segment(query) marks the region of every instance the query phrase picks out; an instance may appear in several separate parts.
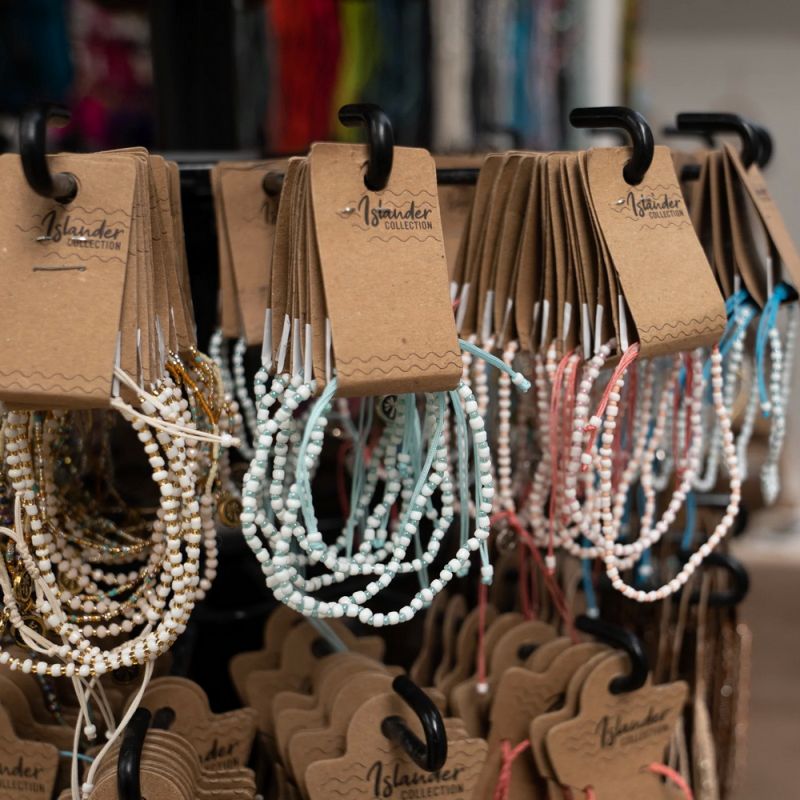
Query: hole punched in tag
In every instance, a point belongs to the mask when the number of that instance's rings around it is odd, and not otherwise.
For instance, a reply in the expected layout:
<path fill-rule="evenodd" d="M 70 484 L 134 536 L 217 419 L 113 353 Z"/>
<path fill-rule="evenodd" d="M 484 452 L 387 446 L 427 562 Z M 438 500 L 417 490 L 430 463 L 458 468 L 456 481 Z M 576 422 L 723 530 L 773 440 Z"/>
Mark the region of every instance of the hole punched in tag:
<path fill-rule="evenodd" d="M 76 176 L 67 172 L 51 174 L 46 157 L 46 136 L 48 124 L 62 126 L 68 122 L 71 116 L 70 111 L 62 106 L 43 103 L 22 113 L 19 122 L 19 148 L 22 166 L 25 177 L 32 190 L 43 197 L 52 199 L 65 204 L 74 200 L 78 192 L 78 182 Z"/>

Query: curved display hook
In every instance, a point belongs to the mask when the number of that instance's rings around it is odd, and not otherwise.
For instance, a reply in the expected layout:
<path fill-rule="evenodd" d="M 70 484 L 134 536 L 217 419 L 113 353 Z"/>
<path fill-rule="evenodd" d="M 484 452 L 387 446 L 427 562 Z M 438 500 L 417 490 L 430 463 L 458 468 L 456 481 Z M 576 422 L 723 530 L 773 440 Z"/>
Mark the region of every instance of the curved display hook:
<path fill-rule="evenodd" d="M 71 116 L 67 109 L 58 105 L 42 104 L 24 112 L 19 119 L 19 148 L 23 170 L 27 181 L 32 189 L 41 196 L 54 199 L 60 202 L 69 202 L 76 196 L 78 188 L 77 181 L 72 174 L 64 172 L 51 175 L 46 158 L 46 135 L 48 123 L 54 123 L 59 126 L 66 124 Z"/>
<path fill-rule="evenodd" d="M 681 132 L 704 133 L 710 134 L 719 133 L 736 133 L 742 142 L 741 159 L 746 168 L 758 160 L 760 149 L 759 138 L 755 127 L 749 122 L 737 114 L 716 112 L 683 112 L 676 115 L 676 127 Z"/>
<path fill-rule="evenodd" d="M 620 694 L 636 690 L 644 686 L 649 672 L 648 662 L 639 638 L 627 630 L 599 619 L 589 617 L 585 615 L 579 615 L 575 620 L 575 626 L 578 630 L 591 635 L 602 641 L 626 652 L 630 660 L 631 670 L 628 675 L 620 676 L 613 679 L 610 684 L 610 691 L 614 694 Z"/>
<path fill-rule="evenodd" d="M 759 140 L 759 155 L 757 161 L 759 167 L 763 169 L 770 163 L 773 155 L 773 140 L 771 135 L 766 128 L 757 124 L 753 124 Z"/>
<path fill-rule="evenodd" d="M 593 107 L 573 109 L 568 118 L 574 128 L 605 129 L 621 129 L 630 136 L 633 148 L 632 156 L 623 169 L 623 177 L 629 185 L 640 184 L 652 162 L 654 153 L 654 141 L 651 129 L 643 116 L 638 112 L 626 107 L 617 106 Z"/>
<path fill-rule="evenodd" d="M 365 181 L 367 188 L 373 191 L 379 191 L 385 188 L 390 177 L 393 163 L 394 139 L 393 128 L 387 115 L 379 106 L 369 103 L 343 105 L 339 110 L 338 117 L 341 124 L 347 127 L 355 127 L 362 126 L 367 128 L 367 142 L 369 155 Z"/>
<path fill-rule="evenodd" d="M 421 741 L 408 727 L 401 716 L 391 716 L 384 718 L 381 724 L 381 731 L 385 737 L 401 747 L 405 751 L 418 767 L 428 772 L 435 772 L 443 767 L 447 758 L 447 738 L 441 714 L 429 697 L 412 681 L 406 675 L 399 675 L 394 679 L 392 686 L 394 690 L 416 714 L 420 721 L 425 735 L 425 742 Z"/>
<path fill-rule="evenodd" d="M 749 574 L 743 563 L 733 556 L 727 553 L 712 551 L 703 561 L 703 568 L 713 567 L 725 570 L 731 578 L 731 589 L 710 592 L 708 598 L 708 606 L 717 608 L 738 606 L 745 598 L 749 592 L 750 584 Z M 699 604 L 701 597 L 701 590 L 697 589 L 692 592 L 690 600 L 693 605 Z M 681 555 L 684 561 L 688 560 L 690 553 L 682 550 Z"/>
<path fill-rule="evenodd" d="M 142 752 L 145 738 L 151 717 L 150 711 L 139 707 L 132 717 L 126 728 L 119 752 L 117 770 L 117 793 L 120 800 L 141 800 L 140 768 Z"/>
<path fill-rule="evenodd" d="M 698 137 L 708 149 L 713 149 L 716 145 L 714 137 L 710 132 L 704 131 L 683 131 L 672 125 L 667 125 L 662 128 L 662 134 L 667 137 L 684 136 L 689 136 Z"/>

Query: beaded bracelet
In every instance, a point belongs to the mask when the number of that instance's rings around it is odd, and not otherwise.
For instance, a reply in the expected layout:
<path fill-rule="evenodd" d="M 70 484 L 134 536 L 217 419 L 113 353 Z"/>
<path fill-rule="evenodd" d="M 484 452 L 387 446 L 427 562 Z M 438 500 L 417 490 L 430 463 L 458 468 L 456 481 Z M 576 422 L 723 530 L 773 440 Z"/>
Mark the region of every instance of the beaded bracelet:
<path fill-rule="evenodd" d="M 317 617 L 350 616 L 377 627 L 405 622 L 428 605 L 452 578 L 468 569 L 472 551 L 480 551 L 484 581 L 492 579 L 487 547 L 494 491 L 489 444 L 477 400 L 463 381 L 455 391 L 426 395 L 422 425 L 418 418 L 414 396 L 398 397 L 396 417 L 387 424 L 361 476 L 353 477 L 358 486 L 344 530 L 333 545 L 326 545 L 319 530 L 311 496 L 311 476 L 318 461 L 336 387 L 335 379 L 331 381 L 309 411 L 299 445 L 293 444 L 295 413 L 314 393 L 314 386 L 285 376 L 274 379 L 269 392 L 257 392 L 261 425 L 256 453 L 243 485 L 242 533 L 260 562 L 268 585 L 279 600 L 304 614 Z M 433 580 L 427 581 L 427 571 L 439 553 L 441 543 L 455 516 L 453 490 L 457 482 L 461 509 L 469 508 L 468 431 L 472 434 L 472 462 L 475 468 L 474 485 L 475 528 Z M 422 586 L 408 604 L 397 611 L 376 614 L 365 605 L 400 574 L 417 572 Z M 314 593 L 356 576 L 372 578 L 364 588 L 331 602 L 318 599 Z M 450 403 L 458 456 L 457 481 L 452 473 L 445 444 L 446 401 Z M 510 373 L 506 364 L 464 341 L 461 348 Z M 423 517 L 434 523 L 424 548 L 419 528 Z M 379 469 L 385 478 L 382 498 L 372 505 Z M 309 579 L 304 576 L 306 566 L 323 566 L 329 571 Z M 511 382 L 525 390 L 528 384 L 519 373 L 512 373 Z M 354 552 L 352 535 L 356 527 L 362 528 L 362 540 Z M 265 485 L 269 477 L 269 507 L 264 507 Z M 397 518 L 391 522 L 391 509 L 399 506 Z M 414 557 L 405 560 L 413 547 Z"/>

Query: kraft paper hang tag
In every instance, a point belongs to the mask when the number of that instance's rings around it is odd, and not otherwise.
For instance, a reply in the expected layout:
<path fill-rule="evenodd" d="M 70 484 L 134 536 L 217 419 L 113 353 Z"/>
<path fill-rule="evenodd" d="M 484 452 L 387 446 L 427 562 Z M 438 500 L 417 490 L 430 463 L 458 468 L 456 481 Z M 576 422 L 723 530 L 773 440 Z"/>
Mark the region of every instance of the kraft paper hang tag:
<path fill-rule="evenodd" d="M 449 598 L 449 594 L 446 588 L 437 594 L 432 602 L 424 612 L 423 633 L 422 643 L 420 647 L 416 658 L 409 671 L 409 677 L 418 685 L 427 685 L 433 683 L 433 672 L 441 654 L 442 642 L 442 629 L 445 612 Z"/>
<path fill-rule="evenodd" d="M 513 183 L 522 158 L 521 154 L 509 153 L 505 157 L 494 186 L 488 214 L 485 221 L 486 230 L 480 260 L 475 297 L 476 303 L 475 329 L 480 342 L 487 343 L 494 335 L 494 304 L 495 286 L 503 225 L 507 212 Z"/>
<path fill-rule="evenodd" d="M 248 345 L 260 344 L 263 338 L 264 316 L 268 301 L 267 262 L 271 256 L 279 198 L 268 195 L 264 190 L 263 181 L 268 171 L 286 167 L 283 161 L 262 162 L 235 162 L 219 164 L 219 188 L 222 198 L 222 212 L 227 235 L 227 243 L 235 281 L 236 294 L 242 325 L 242 333 Z"/>
<path fill-rule="evenodd" d="M 442 637 L 441 658 L 434 671 L 433 684 L 439 689 L 444 678 L 451 670 L 454 662 L 458 632 L 467 614 L 467 606 L 465 598 L 459 594 L 453 594 L 447 603 L 442 624 Z"/>
<path fill-rule="evenodd" d="M 503 740 L 509 741 L 513 746 L 527 739 L 531 721 L 539 715 L 551 711 L 563 694 L 570 678 L 578 668 L 603 649 L 601 645 L 588 643 L 575 645 L 562 651 L 544 672 L 535 672 L 523 667 L 511 667 L 500 676 L 491 710 L 491 725 L 488 740 L 489 753 L 480 782 L 482 796 L 487 796 L 497 781 L 502 761 L 501 745 Z M 536 770 L 532 750 L 528 748 L 514 760 L 508 800 L 545 797 L 545 787 Z"/>
<path fill-rule="evenodd" d="M 168 169 L 165 161 L 161 156 L 151 155 L 149 161 L 154 183 L 159 223 L 159 233 L 162 244 L 161 252 L 163 257 L 167 288 L 168 306 L 167 313 L 166 344 L 169 349 L 176 352 L 183 347 L 188 340 L 188 324 L 184 316 L 184 310 L 179 281 L 179 266 L 172 215 Z"/>
<path fill-rule="evenodd" d="M 59 757 L 58 749 L 54 745 L 39 741 L 26 741 L 17 737 L 7 713 L 0 705 L 0 800 L 50 800 L 54 789 Z"/>
<path fill-rule="evenodd" d="M 245 708 L 223 714 L 212 715 L 206 696 L 199 695 L 191 681 L 173 678 L 168 682 L 158 679 L 152 682 L 142 698 L 141 706 L 155 713 L 162 708 L 171 708 L 176 714 L 170 730 L 186 739 L 196 749 L 203 767 L 210 769 L 229 768 L 233 766 L 243 766 L 248 760 L 255 736 L 257 714 L 254 709 Z"/>
<path fill-rule="evenodd" d="M 184 344 L 180 342 L 181 349 L 196 348 L 197 344 L 196 328 L 185 242 L 183 233 L 184 227 L 182 210 L 179 167 L 175 162 L 167 161 L 166 165 L 168 170 L 170 189 L 170 203 L 173 213 L 173 219 L 175 232 L 174 237 L 176 248 L 180 287 L 184 305 L 184 315 L 187 325 L 188 341 Z"/>
<path fill-rule="evenodd" d="M 729 298 L 734 292 L 734 275 L 736 271 L 734 263 L 734 252 L 735 248 L 732 244 L 731 218 L 736 216 L 735 204 L 732 197 L 729 169 L 725 169 L 725 158 L 720 152 L 711 152 L 708 157 L 708 170 L 711 228 L 711 263 L 724 297 Z"/>
<path fill-rule="evenodd" d="M 143 768 L 140 772 L 141 791 L 142 797 L 148 800 L 195 800 L 181 785 L 178 781 L 168 775 Z M 94 788 L 90 796 L 90 800 L 119 800 L 117 792 L 117 775 L 109 773 Z"/>
<path fill-rule="evenodd" d="M 236 284 L 232 261 L 228 229 L 225 224 L 224 199 L 221 189 L 221 164 L 217 164 L 210 170 L 210 179 L 214 201 L 215 226 L 218 240 L 218 261 L 219 325 L 224 337 L 235 339 L 241 336 L 243 328 L 238 306 Z"/>
<path fill-rule="evenodd" d="M 272 713 L 272 701 L 279 692 L 287 690 L 309 692 L 311 688 L 311 678 L 314 667 L 318 660 L 313 651 L 313 644 L 322 638 L 319 632 L 309 624 L 297 626 L 290 631 L 283 644 L 279 669 L 253 672 L 246 678 L 246 693 L 252 707 L 257 710 L 258 730 L 265 735 L 267 744 L 273 746 L 272 741 L 274 734 L 274 721 Z M 330 620 L 329 624 L 350 650 L 363 652 L 360 648 L 372 649 L 373 645 L 368 642 L 363 646 L 360 639 L 354 635 L 338 620 Z"/>
<path fill-rule="evenodd" d="M 110 398 L 128 250 L 136 173 L 135 166 L 126 159 L 115 159 L 113 173 L 104 158 L 72 155 L 47 157 L 51 172 L 67 171 L 77 176 L 80 189 L 75 199 L 66 205 L 38 196 L 27 185 L 17 156 L 0 157 L 0 176 L 6 189 L 0 200 L 3 248 L 0 254 L 0 296 L 5 300 L 7 333 L 0 344 L 1 399 L 43 407 L 107 407 Z"/>
<path fill-rule="evenodd" d="M 737 172 L 767 231 L 793 284 L 800 285 L 800 256 L 778 208 L 771 196 L 762 173 L 757 164 L 751 164 L 746 170 L 737 153 L 729 144 L 725 142 L 724 151 Z"/>
<path fill-rule="evenodd" d="M 305 163 L 305 158 L 291 158 L 287 165 L 276 220 L 272 257 L 268 268 L 270 275 L 268 282 L 270 294 L 265 320 L 264 335 L 263 352 L 272 368 L 278 370 L 278 354 L 283 341 L 286 323 L 287 283 L 292 255 L 292 226 L 296 211 L 296 197 L 300 188 L 301 176 Z"/>
<path fill-rule="evenodd" d="M 555 726 L 546 735 L 546 745 L 550 760 L 561 784 L 581 789 L 592 786 L 598 800 L 624 797 L 633 800 L 647 800 L 660 797 L 674 797 L 673 789 L 665 787 L 660 777 L 647 769 L 651 763 L 661 763 L 673 730 L 687 700 L 688 688 L 684 681 L 657 686 L 647 685 L 635 691 L 612 694 L 609 688 L 610 680 L 623 673 L 617 661 L 610 659 L 600 663 L 586 679 L 581 689 L 578 714 L 575 718 Z"/>
<path fill-rule="evenodd" d="M 677 181 L 668 149 L 656 146 L 652 164 L 640 185 L 633 187 L 625 182 L 622 172 L 630 151 L 624 147 L 589 151 L 587 162 L 588 177 L 593 207 L 620 281 L 625 300 L 636 325 L 642 356 L 647 357 L 716 344 L 725 328 L 726 318 L 723 300 L 693 229 Z"/>
<path fill-rule="evenodd" d="M 543 672 L 547 670 L 552 662 L 563 652 L 574 645 L 570 637 L 562 636 L 539 645 L 524 662 L 524 669 L 536 672 Z"/>
<path fill-rule="evenodd" d="M 474 183 L 465 183 L 461 184 L 439 184 L 438 192 L 446 258 L 451 282 L 456 281 L 456 266 L 460 244 L 467 231 L 471 209 L 476 187 Z M 433 157 L 437 168 L 464 169 L 476 169 L 480 167 L 482 158 L 461 156 L 437 155 Z"/>
<path fill-rule="evenodd" d="M 337 758 L 344 754 L 346 741 L 346 734 L 350 719 L 357 708 L 377 694 L 390 691 L 392 679 L 388 674 L 374 672 L 364 675 L 358 675 L 347 682 L 338 692 L 325 725 L 296 732 L 289 741 L 288 754 L 288 765 L 302 793 L 308 794 L 305 779 L 308 766 L 314 761 Z"/>
<path fill-rule="evenodd" d="M 474 675 L 453 688 L 450 693 L 449 699 L 451 708 L 455 714 L 464 720 L 467 730 L 474 736 L 483 736 L 490 700 L 488 692 L 479 691 L 477 675 Z M 515 612 L 509 612 L 495 617 L 486 630 L 484 641 L 484 656 L 490 663 L 492 654 L 498 642 L 511 629 L 521 623 L 523 619 L 522 615 Z"/>
<path fill-rule="evenodd" d="M 545 199 L 542 176 L 544 169 L 544 157 L 539 155 L 531 155 L 533 161 L 530 179 L 530 185 L 525 217 L 522 225 L 515 269 L 517 273 L 514 289 L 513 312 L 520 348 L 525 351 L 531 350 L 538 335 L 538 327 L 540 311 L 543 250 L 542 210 Z"/>
<path fill-rule="evenodd" d="M 276 669 L 280 666 L 281 649 L 283 641 L 291 628 L 299 624 L 309 624 L 304 617 L 286 606 L 279 604 L 269 615 L 265 624 L 263 638 L 264 646 L 262 650 L 244 652 L 235 654 L 229 662 L 229 672 L 232 682 L 241 701 L 246 704 L 246 677 L 253 671 L 257 669 L 265 670 Z"/>
<path fill-rule="evenodd" d="M 770 280 L 765 268 L 769 243 L 762 240 L 769 235 L 758 215 L 748 213 L 748 202 L 745 191 L 736 173 L 735 167 L 725 153 L 718 153 L 716 160 L 722 173 L 727 194 L 728 228 L 737 272 L 745 288 L 759 307 L 763 308 L 770 291 Z M 756 230 L 761 235 L 762 245 L 760 253 L 756 238 Z"/>
<path fill-rule="evenodd" d="M 151 729 L 147 733 L 142 750 L 141 768 L 162 772 L 177 780 L 184 790 L 197 800 L 251 800 L 255 793 L 255 779 L 252 771 L 243 767 L 215 770 L 203 769 L 195 750 L 184 738 L 170 731 Z M 116 776 L 120 745 L 118 741 L 107 754 L 96 777 L 96 782 L 100 783 L 108 772 Z"/>
<path fill-rule="evenodd" d="M 459 247 L 454 275 L 454 283 L 451 287 L 451 300 L 456 303 L 456 325 L 460 334 L 469 335 L 474 331 L 466 321 L 471 302 L 472 285 L 477 275 L 477 262 L 485 231 L 485 221 L 496 177 L 503 163 L 503 155 L 492 154 L 486 157 L 480 169 L 477 180 L 469 220 Z"/>
<path fill-rule="evenodd" d="M 285 606 L 279 605 L 270 615 L 265 625 L 264 636 L 264 649 L 236 654 L 229 663 L 229 672 L 238 695 L 243 703 L 252 705 L 247 694 L 247 680 L 249 675 L 256 671 L 276 670 L 280 668 L 283 646 L 290 631 L 297 626 L 312 627 L 306 618 Z M 377 661 L 382 661 L 385 646 L 384 640 L 377 636 L 358 637 L 357 651 Z M 349 631 L 337 619 L 328 622 L 340 637 L 349 635 Z"/>
<path fill-rule="evenodd" d="M 559 708 L 537 716 L 529 724 L 529 738 L 538 774 L 547 781 L 549 800 L 563 800 L 563 793 L 557 781 L 555 772 L 549 758 L 545 739 L 549 730 L 562 722 L 573 718 L 577 712 L 580 691 L 587 677 L 596 666 L 606 659 L 618 659 L 619 669 L 624 669 L 627 663 L 624 655 L 616 653 L 600 653 L 591 657 L 575 671 L 569 680 Z"/>
<path fill-rule="evenodd" d="M 467 614 L 458 632 L 455 651 L 455 657 L 452 669 L 440 681 L 437 686 L 449 699 L 452 691 L 457 685 L 468 678 L 474 669 L 477 646 L 477 637 L 480 618 L 480 611 L 477 607 Z M 492 606 L 487 604 L 485 611 L 485 617 L 487 624 L 491 624 L 496 614 L 496 609 Z"/>
<path fill-rule="evenodd" d="M 328 717 L 337 691 L 351 676 L 375 671 L 382 672 L 382 665 L 365 659 L 347 658 L 334 669 L 330 670 L 314 698 L 315 702 L 312 708 L 289 708 L 281 703 L 283 693 L 276 696 L 273 702 L 273 715 L 275 722 L 275 734 L 279 756 L 284 764 L 289 764 L 288 746 L 292 736 L 298 731 L 310 727 L 320 727 Z"/>
<path fill-rule="evenodd" d="M 458 739 L 448 742 L 448 755 L 444 766 L 436 772 L 428 773 L 419 769 L 404 751 L 380 733 L 381 721 L 388 716 L 400 716 L 418 737 L 424 737 L 417 717 L 395 693 L 376 696 L 362 705 L 353 716 L 348 729 L 345 755 L 338 759 L 313 762 L 306 771 L 306 783 L 310 800 L 329 800 L 332 787 L 336 786 L 336 793 L 345 794 L 350 798 L 372 798 L 415 789 L 425 791 L 432 797 L 432 790 L 455 800 L 470 800 L 485 757 L 486 743 L 480 739 Z"/>
<path fill-rule="evenodd" d="M 313 145 L 309 159 L 313 212 L 328 313 L 330 318 L 338 389 L 342 397 L 455 389 L 461 377 L 462 365 L 450 299 L 433 160 L 425 150 L 396 147 L 389 184 L 378 193 L 367 190 L 362 171 L 366 150 L 361 146 L 320 143 Z"/>
<path fill-rule="evenodd" d="M 522 154 L 511 185 L 498 243 L 494 291 L 493 326 L 495 337 L 499 347 L 509 340 L 517 340 L 517 335 L 514 323 L 513 308 L 520 259 L 521 235 L 527 212 L 527 208 L 530 191 L 531 177 L 536 161 L 530 154 Z"/>
<path fill-rule="evenodd" d="M 347 731 L 351 718 L 358 708 L 377 694 L 391 691 L 393 678 L 389 675 L 373 672 L 357 676 L 348 681 L 336 694 L 326 727 L 298 732 L 291 739 L 289 747 L 289 756 L 292 772 L 303 794 L 307 794 L 305 777 L 308 766 L 314 761 L 336 758 L 344 755 Z M 440 711 L 444 713 L 445 699 L 436 689 L 424 689 Z"/>

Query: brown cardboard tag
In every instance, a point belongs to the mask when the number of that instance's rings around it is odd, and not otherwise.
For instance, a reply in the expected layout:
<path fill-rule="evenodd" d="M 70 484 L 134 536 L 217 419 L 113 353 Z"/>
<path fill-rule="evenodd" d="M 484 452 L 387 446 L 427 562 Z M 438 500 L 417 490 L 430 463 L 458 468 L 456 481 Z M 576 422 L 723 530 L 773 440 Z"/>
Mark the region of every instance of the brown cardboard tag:
<path fill-rule="evenodd" d="M 77 176 L 80 188 L 75 199 L 66 205 L 40 197 L 27 187 L 17 156 L 0 157 L 0 178 L 5 189 L 0 198 L 2 249 L 0 253 L 0 294 L 5 310 L 6 335 L 0 340 L 0 394 L 4 400 L 46 407 L 107 407 L 111 395 L 112 379 L 128 253 L 136 171 L 131 159 L 115 158 L 112 163 L 102 157 L 64 155 L 47 158 L 51 171 L 68 171 Z"/>
<path fill-rule="evenodd" d="M 312 763 L 306 771 L 306 783 L 310 800 L 329 800 L 332 793 L 353 800 L 360 798 L 372 800 L 376 797 L 413 796 L 410 792 L 416 792 L 419 797 L 445 796 L 457 800 L 470 800 L 486 754 L 486 743 L 480 739 L 463 739 L 449 740 L 447 761 L 440 771 L 430 773 L 420 770 L 403 750 L 380 734 L 381 722 L 387 716 L 401 716 L 418 737 L 423 736 L 420 724 L 416 717 L 395 693 L 386 693 L 375 697 L 362 705 L 353 716 L 348 729 L 346 751 L 342 758 Z"/>
<path fill-rule="evenodd" d="M 24 741 L 18 738 L 14 732 L 11 722 L 4 708 L 0 706 L 0 800 L 50 800 L 54 789 L 59 757 L 57 748 L 53 744 L 37 741 Z"/>
<path fill-rule="evenodd" d="M 189 276 L 188 263 L 183 233 L 184 229 L 182 210 L 180 186 L 180 175 L 178 165 L 174 162 L 166 161 L 169 178 L 169 187 L 170 205 L 173 213 L 174 235 L 173 239 L 176 245 L 176 249 L 179 277 L 179 281 L 184 307 L 184 316 L 186 321 L 188 340 L 185 344 L 179 342 L 182 349 L 197 347 L 196 328 Z"/>
<path fill-rule="evenodd" d="M 500 676 L 491 710 L 491 726 L 488 741 L 489 753 L 480 784 L 486 792 L 497 782 L 501 761 L 501 742 L 506 739 L 514 746 L 528 738 L 528 732 L 531 721 L 539 715 L 552 710 L 558 703 L 566 688 L 569 679 L 580 666 L 603 649 L 601 645 L 587 643 L 568 647 L 559 654 L 544 672 L 535 672 L 523 667 L 511 667 Z M 536 771 L 532 750 L 529 748 L 514 761 L 508 798 L 512 800 L 544 796 L 545 787 Z"/>
<path fill-rule="evenodd" d="M 753 164 L 746 169 L 734 149 L 727 142 L 724 146 L 726 155 L 735 168 L 759 214 L 768 233 L 777 250 L 782 262 L 795 286 L 800 285 L 800 256 L 790 235 L 780 212 L 770 194 L 762 173 L 757 165 Z"/>
<path fill-rule="evenodd" d="M 450 691 L 449 700 L 452 711 L 463 720 L 467 729 L 472 736 L 484 736 L 490 701 L 490 694 L 479 690 L 477 676 L 475 675 L 456 686 Z M 490 661 L 495 648 L 503 636 L 514 627 L 522 622 L 522 615 L 514 612 L 510 612 L 498 616 L 492 621 L 486 631 L 484 643 L 484 651 L 486 659 Z"/>
<path fill-rule="evenodd" d="M 172 708 L 175 713 L 174 721 L 170 727 L 173 732 L 185 738 L 196 750 L 205 769 L 220 769 L 246 765 L 255 738 L 257 713 L 254 709 L 245 708 L 223 714 L 215 715 L 211 713 L 207 699 L 197 685 L 186 679 L 171 678 L 167 679 L 157 679 L 150 684 L 142 699 L 141 706 L 154 713 L 163 708 Z"/>
<path fill-rule="evenodd" d="M 442 623 L 442 642 L 440 659 L 434 670 L 433 679 L 433 685 L 439 688 L 443 679 L 452 669 L 455 657 L 457 635 L 467 613 L 466 599 L 460 594 L 454 594 L 448 599 Z"/>
<path fill-rule="evenodd" d="M 237 299 L 235 276 L 233 269 L 229 236 L 228 230 L 225 224 L 224 199 L 221 190 L 221 178 L 222 166 L 218 164 L 210 170 L 210 179 L 214 200 L 215 224 L 218 242 L 219 296 L 219 324 L 223 334 L 227 338 L 237 338 L 241 335 L 242 327 Z"/>
<path fill-rule="evenodd" d="M 392 679 L 387 673 L 371 672 L 364 675 L 355 676 L 342 687 L 335 698 L 326 725 L 296 732 L 289 742 L 289 764 L 299 786 L 303 793 L 308 794 L 305 780 L 308 766 L 315 761 L 337 758 L 343 755 L 345 751 L 347 728 L 354 711 L 376 694 L 390 691 Z"/>
<path fill-rule="evenodd" d="M 313 208 L 340 395 L 351 396 L 449 390 L 459 384 L 462 368 L 450 300 L 433 160 L 426 151 L 409 148 L 395 148 L 391 180 L 381 192 L 368 192 L 363 181 L 364 146 L 320 143 L 313 145 L 309 159 Z"/>
<path fill-rule="evenodd" d="M 468 319 L 470 309 L 474 307 L 472 295 L 473 283 L 477 276 L 478 259 L 486 228 L 485 223 L 496 177 L 503 163 L 503 155 L 490 154 L 481 166 L 476 185 L 469 220 L 459 247 L 454 275 L 455 282 L 451 290 L 451 298 L 458 303 L 456 315 L 458 331 L 463 335 L 468 335 L 474 332 L 474 321 Z"/>
<path fill-rule="evenodd" d="M 466 617 L 458 632 L 453 667 L 447 675 L 443 676 L 437 687 L 449 698 L 451 691 L 460 683 L 468 678 L 474 670 L 480 612 L 479 608 L 474 608 Z M 497 614 L 495 608 L 487 604 L 486 611 L 487 624 L 491 624 Z"/>
<path fill-rule="evenodd" d="M 647 357 L 712 345 L 718 341 L 725 327 L 726 319 L 723 299 L 692 226 L 667 147 L 656 147 L 652 164 L 641 184 L 633 187 L 625 182 L 621 172 L 630 154 L 626 148 L 596 149 L 588 153 L 588 181 L 594 210 L 636 327 L 643 356 Z"/>
<path fill-rule="evenodd" d="M 445 589 L 437 594 L 430 606 L 424 611 L 423 639 L 416 658 L 409 671 L 409 677 L 418 685 L 430 685 L 433 681 L 433 672 L 441 654 L 442 642 L 442 635 L 444 616 L 449 597 L 448 591 Z"/>
<path fill-rule="evenodd" d="M 660 777 L 646 769 L 652 762 L 661 763 L 674 728 L 686 702 L 688 688 L 684 681 L 655 686 L 648 685 L 633 692 L 611 694 L 608 683 L 617 675 L 621 674 L 617 660 L 607 659 L 599 664 L 586 679 L 581 690 L 578 717 L 557 725 L 546 734 L 546 745 L 551 762 L 561 783 L 579 789 L 592 785 L 598 800 L 669 797 L 673 790 L 664 790 Z"/>
<path fill-rule="evenodd" d="M 266 263 L 271 257 L 278 203 L 278 199 L 268 195 L 263 189 L 263 179 L 267 172 L 286 165 L 283 161 L 262 162 L 224 162 L 219 165 L 219 189 L 222 196 L 222 210 L 230 258 L 235 278 L 235 287 L 242 325 L 242 333 L 248 345 L 260 344 L 263 338 L 264 314 L 268 301 L 267 271 Z"/>

